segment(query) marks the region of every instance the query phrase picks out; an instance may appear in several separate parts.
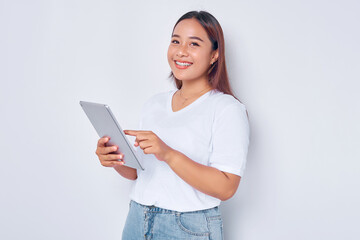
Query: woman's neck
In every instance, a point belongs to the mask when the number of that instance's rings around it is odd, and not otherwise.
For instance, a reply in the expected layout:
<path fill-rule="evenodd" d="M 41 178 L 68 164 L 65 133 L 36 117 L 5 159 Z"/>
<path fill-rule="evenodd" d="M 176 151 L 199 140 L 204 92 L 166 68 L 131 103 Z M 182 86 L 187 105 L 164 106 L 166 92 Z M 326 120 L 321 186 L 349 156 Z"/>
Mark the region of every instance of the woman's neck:
<path fill-rule="evenodd" d="M 213 88 L 212 87 L 208 82 L 209 81 L 182 81 L 182 85 L 181 90 L 182 95 L 186 97 L 187 96 L 193 96 L 197 94 L 202 92 L 203 93 L 208 92 L 205 90 L 209 90 Z"/>

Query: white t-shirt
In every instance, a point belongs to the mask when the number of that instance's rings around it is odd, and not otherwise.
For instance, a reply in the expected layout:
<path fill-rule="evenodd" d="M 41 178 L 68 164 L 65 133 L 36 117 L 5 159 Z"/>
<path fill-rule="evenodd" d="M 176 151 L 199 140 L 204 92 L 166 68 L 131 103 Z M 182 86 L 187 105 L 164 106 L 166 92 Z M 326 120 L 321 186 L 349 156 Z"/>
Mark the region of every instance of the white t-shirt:
<path fill-rule="evenodd" d="M 225 172 L 243 176 L 246 163 L 249 141 L 250 130 L 245 105 L 241 103 L 232 96 L 216 90 L 211 90 L 201 96 L 192 103 L 179 111 L 173 112 L 171 105 L 173 96 L 177 89 L 152 95 L 145 103 L 142 108 L 140 122 L 140 130 L 148 130 L 153 132 L 165 143 L 170 147 L 182 153 L 191 159 L 201 164 L 213 167 Z M 153 205 L 163 208 L 183 212 L 207 209 L 220 205 L 221 200 L 201 192 L 194 188 L 183 180 L 164 162 L 157 159 L 154 154 L 145 154 L 141 148 L 137 146 L 136 150 L 145 171 L 137 170 L 138 177 L 133 183 L 130 195 L 131 199 L 144 205 Z"/>

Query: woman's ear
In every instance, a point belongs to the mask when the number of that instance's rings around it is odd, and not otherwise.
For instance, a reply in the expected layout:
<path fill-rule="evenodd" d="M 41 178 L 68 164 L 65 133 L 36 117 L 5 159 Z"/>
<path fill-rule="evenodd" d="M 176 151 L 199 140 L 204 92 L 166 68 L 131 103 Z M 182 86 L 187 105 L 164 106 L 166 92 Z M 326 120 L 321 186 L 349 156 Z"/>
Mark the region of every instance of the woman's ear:
<path fill-rule="evenodd" d="M 218 50 L 218 49 L 214 51 L 213 51 L 211 59 L 211 65 L 217 61 L 219 55 Z"/>

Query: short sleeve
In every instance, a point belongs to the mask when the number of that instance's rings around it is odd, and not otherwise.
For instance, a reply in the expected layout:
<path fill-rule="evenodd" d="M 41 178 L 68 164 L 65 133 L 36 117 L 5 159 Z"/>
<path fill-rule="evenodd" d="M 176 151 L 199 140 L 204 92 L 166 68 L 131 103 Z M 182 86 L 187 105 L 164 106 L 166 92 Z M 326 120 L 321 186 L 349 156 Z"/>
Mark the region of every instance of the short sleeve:
<path fill-rule="evenodd" d="M 211 149 L 209 161 L 209 165 L 222 171 L 238 175 L 243 176 L 246 165 L 250 134 L 249 124 L 245 106 L 239 102 L 228 106 L 221 110 L 215 117 L 212 130 Z"/>

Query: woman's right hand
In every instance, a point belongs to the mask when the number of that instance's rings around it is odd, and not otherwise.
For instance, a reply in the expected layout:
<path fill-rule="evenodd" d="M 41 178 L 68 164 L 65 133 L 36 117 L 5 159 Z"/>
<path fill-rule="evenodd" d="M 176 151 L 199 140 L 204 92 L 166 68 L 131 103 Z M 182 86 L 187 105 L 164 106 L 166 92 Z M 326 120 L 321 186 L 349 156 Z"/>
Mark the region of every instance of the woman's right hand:
<path fill-rule="evenodd" d="M 114 145 L 115 146 L 105 146 L 105 143 L 109 141 L 109 137 L 103 137 L 98 140 L 96 152 L 95 152 L 99 159 L 102 165 L 106 167 L 110 167 L 123 166 L 124 162 L 122 160 L 124 156 L 122 153 L 118 154 L 111 153 L 118 150 L 118 146 Z M 118 160 L 121 159 L 121 161 Z"/>

